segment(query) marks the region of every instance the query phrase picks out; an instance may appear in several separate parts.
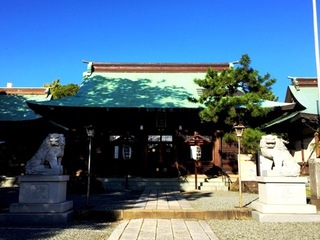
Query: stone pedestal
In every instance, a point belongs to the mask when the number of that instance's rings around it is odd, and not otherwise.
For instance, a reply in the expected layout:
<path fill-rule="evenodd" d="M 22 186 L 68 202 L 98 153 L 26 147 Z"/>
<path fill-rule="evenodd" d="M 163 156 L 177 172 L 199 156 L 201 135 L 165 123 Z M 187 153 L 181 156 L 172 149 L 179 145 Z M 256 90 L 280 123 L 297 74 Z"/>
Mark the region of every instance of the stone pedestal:
<path fill-rule="evenodd" d="M 310 184 L 311 196 L 311 200 L 310 200 L 312 204 L 316 205 L 318 210 L 320 210 L 320 159 L 318 158 L 316 159 L 310 159 L 308 165 L 309 163 L 309 170 Z"/>
<path fill-rule="evenodd" d="M 67 181 L 69 180 L 69 176 L 65 175 L 52 175 L 48 176 L 36 175 L 19 176 L 20 187 L 19 194 L 19 203 L 11 204 L 9 213 L 0 215 L 0 222 L 6 224 L 33 224 L 37 225 L 64 224 L 70 220 L 73 214 L 73 201 L 66 201 L 66 197 Z"/>
<path fill-rule="evenodd" d="M 262 222 L 320 222 L 320 216 L 317 212 L 316 206 L 307 204 L 306 193 L 306 189 L 305 185 L 307 181 L 307 177 L 257 177 L 259 193 L 259 200 L 252 203 L 251 206 L 254 210 L 252 213 L 252 219 Z"/>

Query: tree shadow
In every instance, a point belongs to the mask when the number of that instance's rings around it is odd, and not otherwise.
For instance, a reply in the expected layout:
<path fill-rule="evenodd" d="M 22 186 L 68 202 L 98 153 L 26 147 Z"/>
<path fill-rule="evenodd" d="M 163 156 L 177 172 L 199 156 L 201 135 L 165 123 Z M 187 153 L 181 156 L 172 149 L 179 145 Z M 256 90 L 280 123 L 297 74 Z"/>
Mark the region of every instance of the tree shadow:
<path fill-rule="evenodd" d="M 83 84 L 77 95 L 79 97 L 85 97 L 87 105 L 102 105 L 106 107 L 134 107 L 157 108 L 161 108 L 180 107 L 182 103 L 188 99 L 191 95 L 186 89 L 180 86 L 168 85 L 168 80 L 164 79 L 160 81 L 156 81 L 149 79 L 145 79 L 133 80 L 125 78 L 109 78 L 98 75 L 92 78 Z"/>
<path fill-rule="evenodd" d="M 109 78 L 103 75 L 96 75 L 85 80 L 80 87 L 76 95 L 70 96 L 55 100 L 39 102 L 27 101 L 29 107 L 42 116 L 66 127 L 72 127 L 90 125 L 107 120 L 110 116 L 109 111 L 117 112 L 111 117 L 117 117 L 121 120 L 121 114 L 128 114 L 128 112 L 145 111 L 160 109 L 177 109 L 182 108 L 195 109 L 200 106 L 188 100 L 194 95 L 188 91 L 188 82 L 184 85 L 174 85 L 173 79 L 164 79 L 160 80 L 150 79 Z M 123 111 L 124 108 L 129 111 Z"/>
<path fill-rule="evenodd" d="M 108 228 L 114 228 L 114 223 L 110 222 L 100 222 L 94 221 L 88 222 L 70 223 L 66 225 L 50 225 L 36 226 L 29 225 L 21 226 L 23 225 L 15 226 L 9 226 L 11 227 L 3 226 L 0 227 L 0 233 L 1 239 L 22 239 L 20 238 L 27 239 L 53 239 L 51 238 L 58 239 L 63 239 L 72 238 L 76 236 L 82 238 L 86 232 L 82 232 L 80 236 L 77 230 L 98 231 L 94 235 L 101 237 L 102 234 L 108 236 L 108 233 L 102 233 Z M 63 234 L 64 231 L 68 231 L 69 228 L 70 233 Z M 91 237 L 94 234 L 90 234 Z"/>
<path fill-rule="evenodd" d="M 35 114 L 28 106 L 26 102 L 27 98 L 23 96 L 9 95 L 4 94 L 0 92 L 0 102 L 1 110 L 0 121 L 4 122 L 11 121 L 18 121 L 33 120 L 41 118 Z"/>
<path fill-rule="evenodd" d="M 187 91 L 187 89 L 182 86 L 176 86 L 166 79 L 160 80 L 142 79 L 134 80 L 126 78 L 109 78 L 101 75 L 97 75 L 84 81 L 79 90 L 75 96 L 71 96 L 56 100 L 47 101 L 39 104 L 41 105 L 56 106 L 92 107 L 119 108 L 170 108 L 183 107 L 187 104 L 191 104 L 188 99 L 193 95 Z"/>
<path fill-rule="evenodd" d="M 93 208 L 107 210 L 120 210 L 132 208 L 141 195 L 141 191 L 127 190 L 125 191 L 112 191 L 103 193 L 95 194 L 91 194 L 89 197 L 89 207 L 86 206 L 86 195 L 69 195 L 68 198 L 74 201 L 74 209 L 76 210 L 83 209 L 87 207 L 93 209 Z"/>
<path fill-rule="evenodd" d="M 195 192 L 191 191 L 193 192 L 182 192 L 183 197 L 187 200 L 190 201 L 194 201 L 198 199 L 203 198 L 211 197 L 215 194 L 212 192 L 201 192 L 193 191 Z"/>

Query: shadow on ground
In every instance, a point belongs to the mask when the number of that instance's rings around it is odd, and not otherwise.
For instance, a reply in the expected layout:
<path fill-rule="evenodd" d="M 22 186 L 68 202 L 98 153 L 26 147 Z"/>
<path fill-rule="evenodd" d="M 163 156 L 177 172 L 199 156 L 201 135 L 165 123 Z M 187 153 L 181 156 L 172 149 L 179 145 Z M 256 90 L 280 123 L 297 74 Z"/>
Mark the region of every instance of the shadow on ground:
<path fill-rule="evenodd" d="M 141 195 L 141 191 L 123 191 L 121 192 L 106 192 L 99 194 L 90 194 L 88 199 L 87 194 L 67 194 L 67 200 L 72 200 L 73 204 L 74 216 L 72 222 L 75 223 L 80 223 L 84 221 L 98 221 L 105 222 L 112 221 L 116 220 L 117 216 L 115 215 L 117 210 L 121 210 L 133 208 L 134 205 Z M 10 204 L 19 202 L 19 188 L 0 188 L 0 213 L 8 213 L 9 211 Z"/>
<path fill-rule="evenodd" d="M 189 201 L 193 201 L 200 198 L 211 197 L 213 196 L 213 193 L 211 192 L 202 192 L 192 191 L 190 192 L 182 192 L 182 194 L 185 198 L 185 199 Z"/>
<path fill-rule="evenodd" d="M 74 221 L 80 221 L 78 222 L 87 221 L 92 221 L 90 220 L 105 222 L 109 222 L 116 221 L 119 217 L 118 215 L 120 210 L 123 210 L 133 208 L 140 196 L 142 192 L 140 191 L 123 191 L 119 192 L 106 192 L 106 193 L 90 195 L 88 200 L 87 195 L 71 195 L 67 196 L 67 200 L 73 200 L 74 206 Z"/>

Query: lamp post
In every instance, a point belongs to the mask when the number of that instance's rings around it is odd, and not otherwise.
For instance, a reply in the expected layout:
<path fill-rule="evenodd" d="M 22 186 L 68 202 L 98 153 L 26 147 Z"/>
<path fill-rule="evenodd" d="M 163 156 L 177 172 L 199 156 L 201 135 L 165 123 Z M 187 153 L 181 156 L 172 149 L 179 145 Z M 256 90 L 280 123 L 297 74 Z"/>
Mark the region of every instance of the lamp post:
<path fill-rule="evenodd" d="M 238 176 L 239 182 L 239 207 L 241 208 L 243 204 L 242 203 L 242 190 L 241 173 L 241 164 L 240 157 L 241 149 L 240 151 L 241 138 L 245 127 L 243 125 L 239 124 L 239 125 L 234 126 L 235 132 L 238 139 L 238 172 L 239 178 Z"/>
<path fill-rule="evenodd" d="M 91 168 L 91 159 L 92 143 L 92 139 L 94 135 L 94 128 L 93 130 L 92 126 L 88 126 L 87 128 L 86 126 L 86 131 L 87 135 L 89 138 L 89 144 L 88 161 L 88 169 L 87 178 L 88 176 L 87 187 L 86 204 L 88 207 L 89 205 L 89 200 L 90 190 L 90 186 Z"/>

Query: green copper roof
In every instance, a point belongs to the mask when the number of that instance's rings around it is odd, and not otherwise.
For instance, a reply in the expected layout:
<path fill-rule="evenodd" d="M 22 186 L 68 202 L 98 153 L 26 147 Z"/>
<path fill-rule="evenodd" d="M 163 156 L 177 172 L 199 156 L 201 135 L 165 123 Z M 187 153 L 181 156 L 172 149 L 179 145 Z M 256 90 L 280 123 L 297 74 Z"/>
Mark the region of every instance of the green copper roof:
<path fill-rule="evenodd" d="M 295 103 L 291 103 L 279 102 L 267 100 L 262 100 L 256 103 L 256 105 L 257 105 L 264 108 L 281 108 L 285 110 L 286 109 L 292 109 L 295 105 Z M 243 105 L 240 105 L 236 107 L 239 108 L 244 108 L 247 106 Z"/>
<path fill-rule="evenodd" d="M 280 107 L 287 108 L 285 107 L 290 108 L 292 107 L 296 104 L 292 103 L 278 102 L 267 100 L 261 100 L 259 103 L 260 106 L 266 108 L 271 108 Z"/>
<path fill-rule="evenodd" d="M 190 97 L 198 98 L 201 91 L 200 87 L 194 83 L 194 79 L 199 78 L 204 78 L 206 73 L 153 73 L 144 72 L 140 73 L 108 72 L 99 72 L 91 75 L 84 80 L 78 92 L 75 96 L 67 97 L 61 99 L 41 102 L 37 103 L 39 105 L 54 106 L 77 107 L 117 108 L 198 108 L 202 106 L 189 101 Z M 269 108 L 280 107 L 289 107 L 295 104 L 290 103 L 285 103 L 263 100 L 259 103 L 263 107 Z"/>
<path fill-rule="evenodd" d="M 29 98 L 26 96 L 4 95 L 0 95 L 0 121 L 21 121 L 32 120 L 40 118 L 41 117 L 37 115 L 26 105 L 26 100 L 31 99 L 35 100 L 37 98 L 31 97 L 33 98 Z"/>
<path fill-rule="evenodd" d="M 200 106 L 189 101 L 188 98 L 193 97 L 198 97 L 197 90 L 200 87 L 193 82 L 194 78 L 204 78 L 206 73 L 95 73 L 84 80 L 78 92 L 75 96 L 68 97 L 56 100 L 42 102 L 37 104 L 51 106 L 86 107 L 121 108 L 197 108 Z"/>
<path fill-rule="evenodd" d="M 288 121 L 289 122 L 288 125 L 290 122 L 290 120 L 299 115 L 299 112 L 295 112 L 291 113 L 287 115 L 283 116 L 280 118 L 270 123 L 265 126 L 264 125 L 262 129 L 266 129 L 272 127 L 281 123 L 284 123 Z"/>
<path fill-rule="evenodd" d="M 298 88 L 292 85 L 291 84 L 288 88 L 289 93 L 291 93 L 290 98 L 294 98 L 293 99 L 297 106 L 297 109 L 289 114 L 285 114 L 281 117 L 275 121 L 265 126 L 264 129 L 270 128 L 282 123 L 283 124 L 288 122 L 288 124 L 296 120 L 299 116 L 299 118 L 302 117 L 298 114 L 307 115 L 317 115 L 318 113 L 318 88 L 316 87 L 305 87 L 305 86 Z"/>
<path fill-rule="evenodd" d="M 318 114 L 318 98 L 319 100 L 318 93 L 318 88 L 316 87 L 300 87 L 298 91 L 292 84 L 291 86 L 290 84 L 289 89 L 296 100 L 299 103 L 303 106 L 306 108 L 300 112 L 302 113 L 311 114 Z"/>

